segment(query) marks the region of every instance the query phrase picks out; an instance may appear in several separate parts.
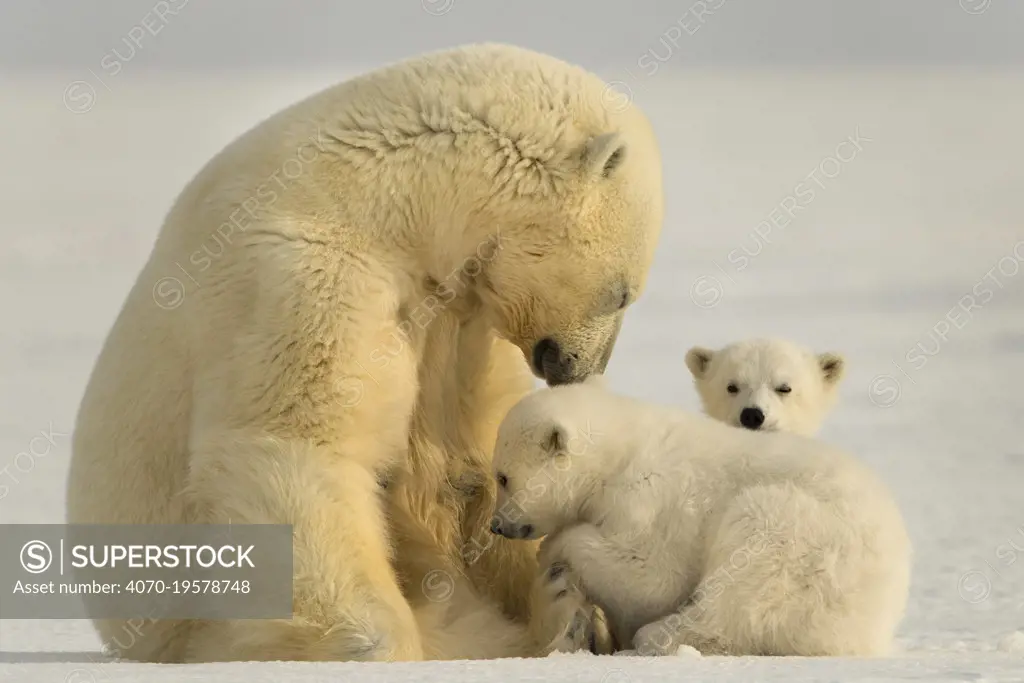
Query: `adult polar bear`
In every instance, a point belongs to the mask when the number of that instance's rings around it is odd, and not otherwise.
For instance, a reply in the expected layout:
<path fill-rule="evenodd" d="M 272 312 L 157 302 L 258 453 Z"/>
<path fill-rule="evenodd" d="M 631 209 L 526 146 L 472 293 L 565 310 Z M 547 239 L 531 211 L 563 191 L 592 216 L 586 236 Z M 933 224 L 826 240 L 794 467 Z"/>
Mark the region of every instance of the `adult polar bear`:
<path fill-rule="evenodd" d="M 489 463 L 498 425 L 506 410 L 531 388 L 529 369 L 552 385 L 576 382 L 605 368 L 625 309 L 642 291 L 660 229 L 663 208 L 661 161 L 649 122 L 634 106 L 608 106 L 608 87 L 595 76 L 550 57 L 508 46 L 477 45 L 421 56 L 332 87 L 273 116 L 233 142 L 206 165 L 178 197 L 101 353 L 78 414 L 69 487 L 70 523 L 290 523 L 294 525 L 294 616 L 290 621 L 158 621 L 119 638 L 125 622 L 96 621 L 100 634 L 122 657 L 164 662 L 252 659 L 411 660 L 536 655 L 565 621 L 540 587 L 534 547 L 497 539 L 487 531 L 495 494 Z M 453 593 L 446 602 L 431 601 L 421 588 L 435 571 Z"/>

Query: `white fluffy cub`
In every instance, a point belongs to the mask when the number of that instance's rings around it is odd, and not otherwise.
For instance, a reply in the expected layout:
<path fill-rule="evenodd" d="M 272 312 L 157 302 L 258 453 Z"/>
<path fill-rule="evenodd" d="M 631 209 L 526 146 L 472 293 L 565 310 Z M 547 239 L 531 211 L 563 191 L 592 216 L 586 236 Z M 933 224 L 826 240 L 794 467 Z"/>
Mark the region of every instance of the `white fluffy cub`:
<path fill-rule="evenodd" d="M 756 339 L 735 343 L 718 350 L 695 346 L 686 353 L 686 363 L 693 377 L 705 411 L 708 415 L 723 422 L 752 430 L 783 431 L 806 435 L 815 434 L 836 399 L 836 390 L 845 370 L 844 357 L 834 353 L 817 354 L 787 341 L 775 339 Z"/>
<path fill-rule="evenodd" d="M 596 381 L 535 391 L 513 407 L 500 426 L 494 461 L 499 491 L 493 530 L 510 538 L 545 538 L 539 556 L 559 599 L 585 606 L 589 601 L 604 609 L 619 645 L 646 654 L 675 654 L 683 645 L 707 654 L 835 656 L 868 656 L 886 653 L 905 607 L 909 582 L 910 546 L 901 513 L 882 483 L 855 459 L 823 443 L 796 435 L 735 429 L 703 415 L 686 413 L 612 394 Z"/>

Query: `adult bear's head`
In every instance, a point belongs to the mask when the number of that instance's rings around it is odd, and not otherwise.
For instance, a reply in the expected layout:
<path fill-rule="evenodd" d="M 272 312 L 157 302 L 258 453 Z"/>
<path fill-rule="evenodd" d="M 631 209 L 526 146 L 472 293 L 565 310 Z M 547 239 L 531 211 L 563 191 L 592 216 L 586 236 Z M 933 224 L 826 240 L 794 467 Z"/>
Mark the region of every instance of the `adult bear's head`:
<path fill-rule="evenodd" d="M 577 382 L 605 371 L 627 307 L 637 299 L 645 285 L 663 218 L 661 166 L 656 143 L 645 118 L 633 109 L 630 116 L 614 117 L 624 125 L 613 131 L 589 135 L 557 157 L 522 164 L 522 177 L 509 185 L 516 187 L 516 197 L 505 196 L 504 218 L 496 211 L 491 218 L 498 223 L 499 246 L 482 272 L 480 294 L 499 334 L 519 347 L 534 373 L 552 386 Z"/>

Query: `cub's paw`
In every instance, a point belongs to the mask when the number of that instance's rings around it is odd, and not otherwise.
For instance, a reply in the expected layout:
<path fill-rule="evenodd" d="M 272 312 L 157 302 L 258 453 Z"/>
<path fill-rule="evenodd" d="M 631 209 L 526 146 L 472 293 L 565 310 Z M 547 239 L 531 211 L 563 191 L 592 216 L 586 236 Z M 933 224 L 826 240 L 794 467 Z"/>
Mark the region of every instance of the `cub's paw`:
<path fill-rule="evenodd" d="M 546 567 L 536 580 L 534 590 L 534 620 L 538 638 L 544 645 L 545 654 L 552 652 L 574 652 L 582 650 L 594 650 L 598 637 L 594 629 L 594 607 L 589 602 L 581 589 L 578 576 L 566 562 L 556 562 Z"/>
<path fill-rule="evenodd" d="M 579 560 L 579 543 L 576 538 L 580 535 L 576 526 L 544 538 L 538 551 L 538 562 L 540 567 L 545 568 L 545 576 L 548 581 L 548 587 L 552 600 L 570 599 L 580 604 L 588 603 L 581 575 L 576 569 L 575 560 Z"/>
<path fill-rule="evenodd" d="M 639 629 L 633 638 L 633 648 L 638 656 L 660 656 L 675 655 L 679 651 L 680 643 L 677 629 L 673 628 L 673 624 L 664 619 L 662 619 L 651 623 Z"/>
<path fill-rule="evenodd" d="M 587 602 L 579 576 L 571 566 L 565 560 L 558 560 L 548 566 L 543 579 L 545 583 L 545 589 L 552 602 L 563 601 L 569 601 L 577 605 L 582 606 Z"/>
<path fill-rule="evenodd" d="M 553 607 L 560 615 L 561 621 L 565 623 L 551 648 L 559 652 L 589 651 L 594 654 L 612 654 L 616 647 L 606 616 L 600 608 L 590 602 L 583 590 L 579 579 L 571 567 L 563 563 L 557 563 L 547 569 L 545 590 L 548 591 Z"/>
<path fill-rule="evenodd" d="M 585 651 L 593 652 L 596 646 L 596 638 L 592 630 L 592 619 L 582 610 L 576 612 L 563 630 L 562 634 L 551 643 L 550 647 L 552 651 L 565 653 Z"/>

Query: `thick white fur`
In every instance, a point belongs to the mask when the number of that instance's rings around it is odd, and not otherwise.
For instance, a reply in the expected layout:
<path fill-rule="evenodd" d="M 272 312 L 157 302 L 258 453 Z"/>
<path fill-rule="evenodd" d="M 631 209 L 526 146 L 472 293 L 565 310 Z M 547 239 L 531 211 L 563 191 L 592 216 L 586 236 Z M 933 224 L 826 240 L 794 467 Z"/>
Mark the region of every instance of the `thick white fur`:
<path fill-rule="evenodd" d="M 615 395 L 589 383 L 534 392 L 515 406 L 500 427 L 494 462 L 500 480 L 509 482 L 499 495 L 497 515 L 513 534 L 531 524 L 530 538 L 546 535 L 540 559 L 565 586 L 564 600 L 579 602 L 588 597 L 603 609 L 622 648 L 633 645 L 640 654 L 672 654 L 683 644 L 707 654 L 868 656 L 886 654 L 904 610 L 908 588 L 911 551 L 901 514 L 882 482 L 855 459 L 823 443 L 796 435 L 738 430 L 701 415 L 685 413 Z"/>
<path fill-rule="evenodd" d="M 845 359 L 836 353 L 817 354 L 787 341 L 778 339 L 755 339 L 733 343 L 717 351 L 695 346 L 686 353 L 686 361 L 706 413 L 713 418 L 740 427 L 740 416 L 745 407 L 762 410 L 764 421 L 759 428 L 765 431 L 786 431 L 809 436 L 815 434 L 836 400 L 838 386 L 845 372 Z M 777 390 L 784 385 L 790 388 L 790 393 L 781 393 Z M 731 383 L 739 390 L 734 394 L 727 391 Z"/>
<path fill-rule="evenodd" d="M 626 306 L 644 287 L 662 219 L 661 165 L 652 129 L 636 107 L 605 109 L 607 88 L 597 77 L 553 58 L 509 46 L 479 45 L 430 54 L 375 71 L 323 91 L 273 116 L 233 142 L 208 163 L 179 195 L 97 361 L 78 414 L 68 492 L 68 520 L 73 523 L 290 523 L 294 525 L 294 618 L 275 621 L 157 621 L 126 640 L 124 621 L 97 621 L 100 636 L 122 657 L 163 662 L 254 659 L 371 660 L 516 656 L 542 653 L 568 626 L 572 613 L 560 613 L 536 578 L 536 547 L 491 536 L 488 527 L 494 496 L 490 459 L 498 423 L 509 407 L 533 386 L 525 358 L 544 337 L 556 340 L 581 376 L 604 369 Z M 451 577 L 452 595 L 439 602 L 426 586 L 439 576 Z"/>

